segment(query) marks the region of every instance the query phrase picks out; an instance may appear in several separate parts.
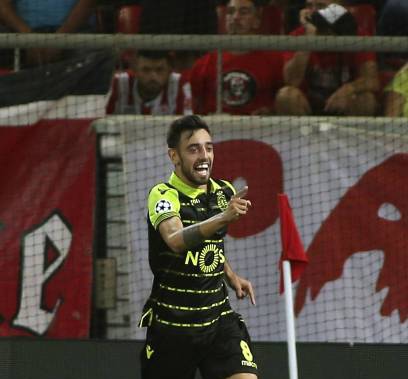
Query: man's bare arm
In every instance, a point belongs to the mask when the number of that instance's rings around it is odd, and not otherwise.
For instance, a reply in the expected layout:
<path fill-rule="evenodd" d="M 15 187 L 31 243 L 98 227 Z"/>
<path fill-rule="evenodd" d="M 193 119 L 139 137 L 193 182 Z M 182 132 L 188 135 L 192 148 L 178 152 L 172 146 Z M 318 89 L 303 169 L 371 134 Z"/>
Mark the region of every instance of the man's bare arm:
<path fill-rule="evenodd" d="M 304 79 L 310 56 L 310 51 L 299 51 L 294 54 L 292 58 L 285 64 L 283 72 L 285 84 L 296 87 L 300 86 Z"/>
<path fill-rule="evenodd" d="M 28 24 L 18 15 L 13 4 L 12 0 L 0 0 L 0 18 L 1 22 L 12 30 L 16 32 L 23 33 L 27 33 L 32 31 Z"/>
<path fill-rule="evenodd" d="M 377 63 L 374 61 L 367 61 L 360 66 L 358 78 L 350 83 L 353 87 L 354 93 L 367 92 L 367 91 L 374 92 L 379 91 L 379 81 Z"/>
<path fill-rule="evenodd" d="M 78 0 L 77 4 L 73 8 L 71 12 L 66 19 L 62 25 L 58 28 L 57 33 L 73 33 L 78 31 L 81 27 L 81 26 L 85 24 L 88 19 L 95 10 L 96 0 Z"/>
<path fill-rule="evenodd" d="M 241 277 L 234 272 L 231 267 L 227 260 L 225 261 L 224 268 L 224 272 L 228 283 L 231 288 L 235 290 L 236 295 L 238 299 L 242 299 L 249 295 L 250 300 L 253 305 L 256 305 L 255 294 L 251 282 Z"/>
<path fill-rule="evenodd" d="M 236 220 L 242 215 L 246 214 L 250 205 L 251 205 L 250 201 L 243 199 L 247 191 L 247 186 L 246 188 L 233 196 L 230 201 L 226 210 L 206 220 L 190 226 L 188 227 L 183 227 L 181 220 L 177 217 L 172 217 L 161 222 L 159 226 L 160 233 L 167 245 L 175 252 L 182 252 L 192 248 L 200 244 L 206 239 L 210 237 L 220 229 L 232 222 Z"/>
<path fill-rule="evenodd" d="M 290 86 L 299 87 L 302 83 L 305 77 L 306 70 L 308 66 L 310 58 L 311 52 L 309 51 L 297 51 L 289 61 L 285 65 L 283 70 L 284 82 L 285 84 Z M 300 22 L 305 27 L 305 36 L 316 36 L 316 28 L 312 24 L 307 21 L 307 16 L 311 15 L 308 9 L 303 9 L 300 13 Z"/>

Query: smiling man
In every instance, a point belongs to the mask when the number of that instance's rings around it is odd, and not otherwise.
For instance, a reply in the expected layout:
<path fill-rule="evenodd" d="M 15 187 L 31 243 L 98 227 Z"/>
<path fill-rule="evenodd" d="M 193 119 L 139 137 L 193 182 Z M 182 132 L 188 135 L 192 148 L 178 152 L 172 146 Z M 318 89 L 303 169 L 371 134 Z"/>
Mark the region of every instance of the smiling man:
<path fill-rule="evenodd" d="M 208 125 L 196 115 L 176 119 L 170 126 L 167 139 L 169 157 L 175 168 L 167 183 L 159 183 L 149 192 L 148 202 L 149 260 L 154 277 L 151 295 L 146 303 L 139 326 L 148 326 L 145 346 L 141 353 L 142 379 L 194 379 L 197 368 L 204 379 L 257 379 L 257 367 L 251 348 L 250 338 L 243 320 L 230 307 L 225 280 L 234 290 L 239 299 L 248 296 L 254 305 L 255 299 L 251 283 L 233 272 L 226 259 L 223 240 L 229 224 L 246 215 L 251 204 L 249 200 L 244 199 L 247 187 L 237 193 L 229 182 L 210 178 L 214 158 L 213 143 Z"/>

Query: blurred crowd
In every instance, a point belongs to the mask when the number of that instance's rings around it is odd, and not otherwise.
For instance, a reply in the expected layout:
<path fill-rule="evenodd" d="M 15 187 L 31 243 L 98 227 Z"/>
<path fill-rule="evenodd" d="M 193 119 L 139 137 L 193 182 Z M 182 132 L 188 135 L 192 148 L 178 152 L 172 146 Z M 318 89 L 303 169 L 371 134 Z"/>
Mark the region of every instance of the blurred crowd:
<path fill-rule="evenodd" d="M 135 49 L 121 52 L 114 76 L 107 114 L 211 114 L 217 112 L 242 115 L 324 115 L 404 117 L 408 115 L 408 69 L 406 53 L 299 51 L 222 51 L 221 102 L 217 104 L 217 53 L 212 51 L 155 51 Z M 121 1 L 69 0 L 0 0 L 0 32 L 35 33 L 130 33 L 153 34 L 202 34 L 321 36 L 408 36 L 408 0 L 351 1 L 317 0 L 150 0 Z M 21 63 L 23 68 L 47 64 L 76 53 L 71 50 L 43 49 L 29 49 L 22 52 Z M 14 54 L 12 50 L 1 53 L 0 66 L 5 70 L 13 68 Z"/>

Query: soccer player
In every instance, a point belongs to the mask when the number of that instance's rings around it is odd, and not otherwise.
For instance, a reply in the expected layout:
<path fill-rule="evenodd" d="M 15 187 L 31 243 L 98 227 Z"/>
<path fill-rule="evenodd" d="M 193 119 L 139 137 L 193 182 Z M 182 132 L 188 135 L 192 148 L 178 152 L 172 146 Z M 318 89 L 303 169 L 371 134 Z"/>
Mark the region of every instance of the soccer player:
<path fill-rule="evenodd" d="M 139 326 L 148 326 L 145 346 L 141 353 L 142 379 L 193 379 L 198 368 L 204 379 L 257 379 L 257 365 L 254 358 L 248 331 L 241 317 L 230 308 L 226 283 L 234 289 L 238 299 L 248 296 L 255 305 L 255 297 L 251 283 L 233 272 L 226 258 L 223 239 L 229 224 L 246 215 L 251 204 L 249 200 L 244 199 L 247 187 L 237 193 L 229 182 L 211 178 L 214 155 L 211 133 L 206 123 L 195 114 L 176 119 L 170 126 L 167 137 L 168 155 L 175 168 L 167 182 L 159 183 L 150 190 L 148 201 L 149 260 L 154 277 L 151 295 L 145 305 Z"/>

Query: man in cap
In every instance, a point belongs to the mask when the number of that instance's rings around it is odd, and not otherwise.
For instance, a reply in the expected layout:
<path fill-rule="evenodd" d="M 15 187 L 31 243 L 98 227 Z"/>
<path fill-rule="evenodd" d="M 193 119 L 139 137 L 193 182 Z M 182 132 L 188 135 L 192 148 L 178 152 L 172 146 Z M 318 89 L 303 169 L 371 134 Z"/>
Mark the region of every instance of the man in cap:
<path fill-rule="evenodd" d="M 277 94 L 276 103 L 276 109 L 278 114 L 301 115 L 343 115 L 374 116 L 377 106 L 375 92 L 379 89 L 379 84 L 376 59 L 375 54 L 368 52 L 334 52 L 299 51 L 284 53 L 284 66 L 283 73 L 285 85 Z M 306 0 L 306 8 L 300 12 L 300 18 L 301 26 L 294 30 L 290 35 L 298 36 L 305 35 L 309 36 L 326 35 L 340 36 L 351 35 L 368 35 L 365 31 L 360 29 L 351 13 L 341 5 L 329 0 Z"/>

